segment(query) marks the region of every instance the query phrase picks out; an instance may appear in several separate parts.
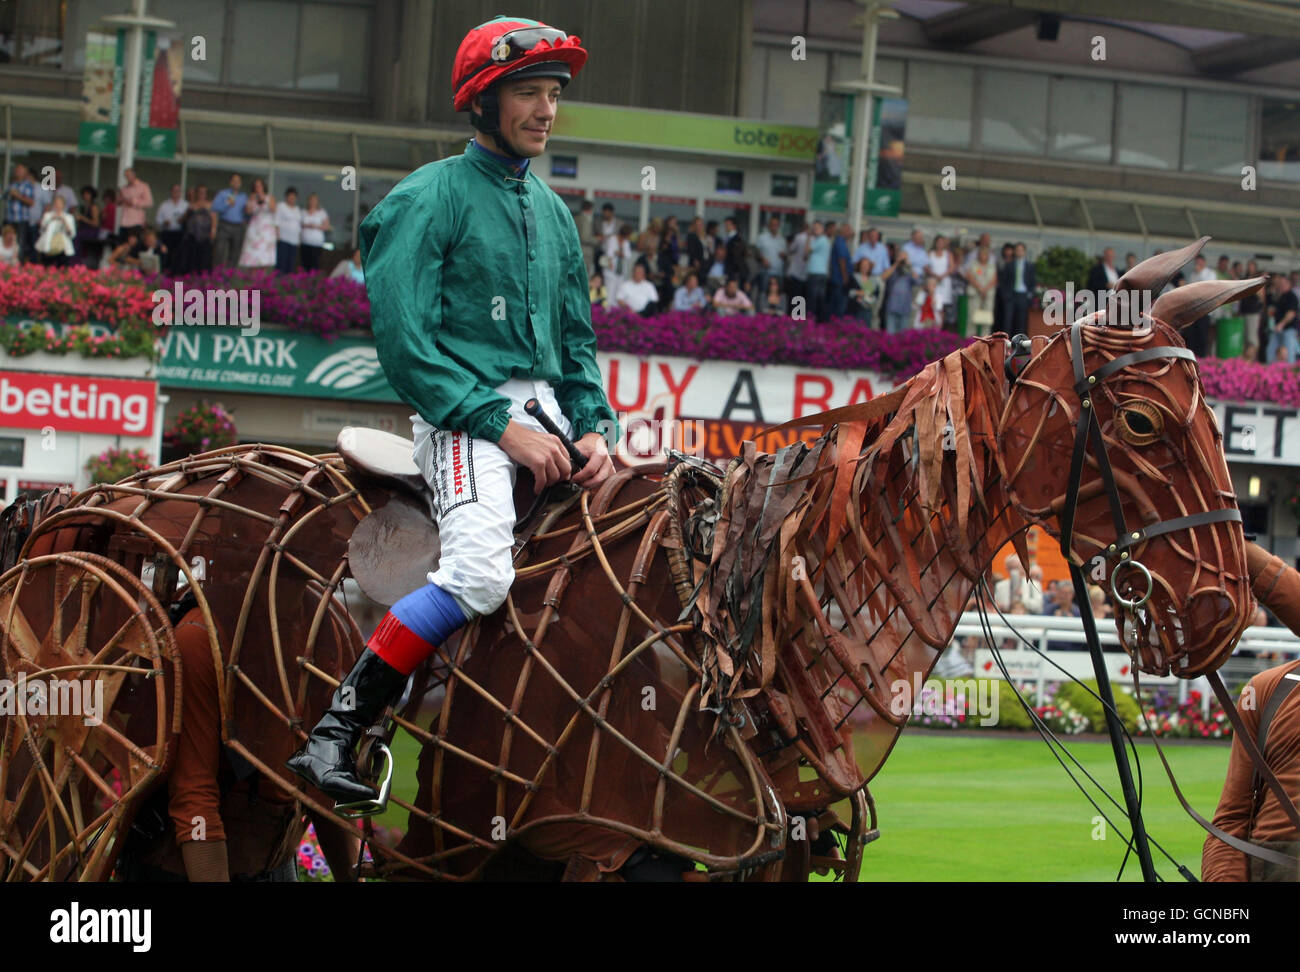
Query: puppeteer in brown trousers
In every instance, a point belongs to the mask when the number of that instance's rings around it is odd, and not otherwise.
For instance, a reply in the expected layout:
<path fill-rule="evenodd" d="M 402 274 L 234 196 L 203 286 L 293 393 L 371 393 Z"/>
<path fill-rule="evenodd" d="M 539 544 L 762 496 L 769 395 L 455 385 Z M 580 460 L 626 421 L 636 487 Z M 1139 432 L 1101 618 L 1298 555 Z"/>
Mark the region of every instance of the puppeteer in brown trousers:
<path fill-rule="evenodd" d="M 1208 834 L 1203 848 L 1202 881 L 1296 881 L 1300 872 L 1300 835 L 1275 795 L 1256 774 L 1255 767 L 1239 738 L 1234 737 L 1223 791 L 1212 823 L 1227 833 L 1284 854 L 1298 862 L 1289 869 L 1254 858 L 1232 848 L 1214 836 Z M 1300 661 L 1294 661 L 1254 675 L 1237 706 L 1245 726 L 1257 739 L 1261 717 L 1270 715 L 1261 749 L 1270 768 L 1293 800 L 1300 799 L 1300 690 L 1296 690 L 1300 672 Z M 1248 563 L 1255 597 L 1291 630 L 1300 633 L 1300 573 L 1258 546 L 1248 543 Z"/>
<path fill-rule="evenodd" d="M 185 680 L 182 695 L 182 730 L 166 787 L 143 807 L 134 824 L 118 871 L 124 880 L 209 882 L 294 880 L 295 851 L 305 829 L 303 807 L 278 787 L 263 779 L 250 764 L 242 773 L 223 749 L 217 673 L 202 612 L 193 607 L 173 627 Z M 309 813 L 317 828 L 318 841 L 336 880 L 350 880 L 359 840 L 338 819 L 322 820 Z M 218 634 L 221 645 L 229 644 Z"/>

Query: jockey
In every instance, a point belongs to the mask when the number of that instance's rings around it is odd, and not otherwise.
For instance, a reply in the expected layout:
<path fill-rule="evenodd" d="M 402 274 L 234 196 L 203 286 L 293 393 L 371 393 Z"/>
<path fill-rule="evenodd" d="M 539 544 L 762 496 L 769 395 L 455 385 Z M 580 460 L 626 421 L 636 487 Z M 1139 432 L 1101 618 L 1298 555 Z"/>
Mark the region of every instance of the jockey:
<path fill-rule="evenodd" d="M 533 20 L 501 16 L 471 30 L 459 46 L 453 66 L 453 103 L 478 131 L 462 154 L 425 165 L 401 181 L 362 221 L 360 241 L 377 352 L 389 382 L 413 410 L 414 459 L 435 498 L 442 556 L 426 585 L 398 600 L 384 617 L 305 745 L 287 762 L 293 771 L 342 803 L 373 799 L 376 791 L 358 778 L 352 752 L 360 736 L 400 694 L 409 676 L 441 643 L 468 620 L 497 610 L 513 582 L 514 481 L 520 464 L 533 472 L 537 491 L 570 478 L 571 462 L 563 444 L 522 408 L 533 397 L 588 461 L 571 482 L 594 489 L 614 472 L 604 435 L 618 430 L 598 370 L 582 244 L 565 202 L 529 170 L 529 160 L 545 150 L 561 89 L 588 59 L 579 39 Z"/>

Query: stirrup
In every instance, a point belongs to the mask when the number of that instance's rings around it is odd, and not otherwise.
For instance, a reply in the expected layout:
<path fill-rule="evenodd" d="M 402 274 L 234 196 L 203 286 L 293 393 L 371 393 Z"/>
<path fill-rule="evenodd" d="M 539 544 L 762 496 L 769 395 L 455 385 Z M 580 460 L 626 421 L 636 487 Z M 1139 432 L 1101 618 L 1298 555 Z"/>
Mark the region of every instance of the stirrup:
<path fill-rule="evenodd" d="M 385 761 L 384 775 L 379 787 L 378 797 L 357 801 L 335 804 L 334 811 L 344 817 L 356 819 L 383 813 L 386 809 L 390 794 L 394 765 L 392 754 L 385 742 L 376 739 L 371 748 L 368 761 L 373 768 L 376 749 Z"/>

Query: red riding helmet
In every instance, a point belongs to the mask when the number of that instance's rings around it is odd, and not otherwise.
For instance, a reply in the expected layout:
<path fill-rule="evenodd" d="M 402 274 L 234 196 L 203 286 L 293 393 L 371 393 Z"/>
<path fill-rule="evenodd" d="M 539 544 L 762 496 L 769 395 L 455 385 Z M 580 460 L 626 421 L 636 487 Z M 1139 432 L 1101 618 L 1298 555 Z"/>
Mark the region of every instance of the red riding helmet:
<path fill-rule="evenodd" d="M 468 110 L 473 99 L 504 77 L 544 76 L 558 78 L 564 85 L 581 70 L 588 56 L 579 38 L 534 20 L 502 16 L 472 29 L 462 41 L 457 51 L 453 67 L 453 106 L 456 111 Z"/>

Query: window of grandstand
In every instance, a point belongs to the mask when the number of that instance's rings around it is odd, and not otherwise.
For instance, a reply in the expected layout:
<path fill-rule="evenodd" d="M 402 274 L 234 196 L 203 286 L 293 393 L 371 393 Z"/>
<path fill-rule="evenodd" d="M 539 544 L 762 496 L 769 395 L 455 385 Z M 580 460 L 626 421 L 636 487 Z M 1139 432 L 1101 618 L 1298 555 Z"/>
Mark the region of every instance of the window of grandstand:
<path fill-rule="evenodd" d="M 25 440 L 20 437 L 6 437 L 0 437 L 0 466 L 9 467 L 21 467 L 24 463 L 24 452 Z"/>
<path fill-rule="evenodd" d="M 1073 160 L 1109 163 L 1111 159 L 1114 85 L 1108 82 L 1056 76 L 1051 79 L 1048 150 L 1050 155 Z"/>
<path fill-rule="evenodd" d="M 1183 92 L 1177 88 L 1140 84 L 1119 84 L 1119 118 L 1116 163 L 1120 165 L 1174 170 L 1178 168 L 1181 143 Z"/>
<path fill-rule="evenodd" d="M 715 191 L 728 194 L 741 194 L 744 190 L 744 172 L 740 170 L 728 170 L 721 169 L 716 170 Z"/>
<path fill-rule="evenodd" d="M 908 100 L 907 141 L 934 146 L 969 147 L 972 136 L 972 113 L 971 94 L 974 84 L 974 68 L 915 59 L 908 64 L 906 96 Z"/>
<path fill-rule="evenodd" d="M 19 64 L 33 66 L 59 67 L 63 56 L 62 43 L 64 32 L 65 5 L 44 0 L 8 0 L 0 5 L 0 64 Z"/>
<path fill-rule="evenodd" d="M 302 0 L 225 0 L 198 4 L 190 0 L 151 0 L 148 14 L 174 22 L 185 37 L 203 36 L 206 46 L 204 60 L 185 59 L 185 82 L 363 95 L 368 92 L 370 29 L 375 14 L 373 0 L 351 0 L 345 3 Z M 130 5 L 123 0 L 79 0 L 71 5 L 40 0 L 8 0 L 0 5 L 0 62 L 48 65 L 79 73 L 84 67 L 85 33 L 108 15 L 120 14 Z M 70 56 L 65 57 L 61 46 L 66 34 Z M 9 51 L 21 46 L 17 56 Z"/>
<path fill-rule="evenodd" d="M 206 41 L 205 60 L 197 60 L 187 56 L 184 66 L 184 84 L 198 82 L 214 84 L 221 83 L 226 50 L 224 32 L 226 12 L 224 3 L 195 3 L 191 0 L 149 0 L 148 9 L 150 14 L 177 24 L 176 30 L 188 38 L 202 36 Z M 121 2 L 109 5 L 120 9 L 105 12 L 119 12 L 125 5 Z M 78 43 L 78 56 L 82 49 Z"/>
<path fill-rule="evenodd" d="M 1248 139 L 1250 120 L 1250 100 L 1246 95 L 1192 90 L 1187 92 L 1183 147 L 1183 166 L 1184 170 L 1240 176 L 1243 161 L 1249 158 Z"/>
<path fill-rule="evenodd" d="M 773 174 L 771 178 L 771 195 L 775 197 L 798 198 L 799 181 L 797 175 Z"/>
<path fill-rule="evenodd" d="M 565 156 L 557 155 L 551 157 L 550 173 L 552 177 L 576 178 L 578 174 L 578 156 Z"/>
<path fill-rule="evenodd" d="M 1264 179 L 1276 179 L 1300 182 L 1300 105 L 1297 101 L 1264 98 L 1262 102 L 1261 125 L 1259 152 L 1259 178 Z"/>
<path fill-rule="evenodd" d="M 806 62 L 792 59 L 787 46 L 784 56 L 768 56 L 767 61 L 763 116 L 766 120 L 788 124 L 808 124 L 809 102 L 815 97 L 815 91 L 823 88 L 828 68 L 828 54 L 808 50 Z"/>
<path fill-rule="evenodd" d="M 979 100 L 979 141 L 982 149 L 998 152 L 1041 155 L 1045 152 L 1048 93 L 1048 79 L 1046 75 L 1014 71 L 986 70 L 981 72 Z"/>
<path fill-rule="evenodd" d="M 299 13 L 300 35 L 297 54 L 296 87 L 300 90 L 309 90 L 364 94 L 367 89 L 369 31 L 372 12 L 364 7 L 318 3 L 301 5 Z"/>
<path fill-rule="evenodd" d="M 297 51 L 299 26 L 292 16 L 292 3 L 271 1 L 263 3 L 237 3 L 235 7 L 233 33 L 240 41 L 231 47 L 229 58 L 232 76 L 242 85 L 267 88 L 294 88 L 295 70 L 293 52 Z"/>

